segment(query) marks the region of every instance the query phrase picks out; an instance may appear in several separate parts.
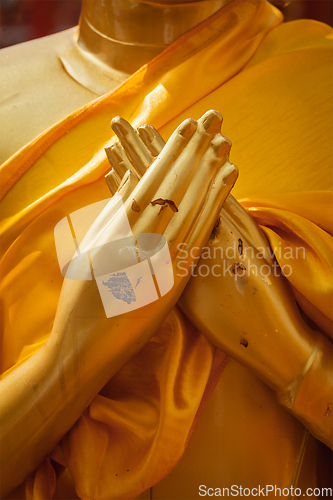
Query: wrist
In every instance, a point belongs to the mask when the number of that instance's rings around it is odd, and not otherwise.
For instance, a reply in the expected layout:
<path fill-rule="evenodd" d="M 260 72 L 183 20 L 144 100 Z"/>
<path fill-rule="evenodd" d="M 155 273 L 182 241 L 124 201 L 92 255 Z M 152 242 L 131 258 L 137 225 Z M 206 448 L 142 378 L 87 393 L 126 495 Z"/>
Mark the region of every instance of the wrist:
<path fill-rule="evenodd" d="M 289 386 L 284 390 L 277 392 L 277 398 L 280 404 L 289 411 L 304 424 L 307 429 L 318 439 L 331 448 L 333 444 L 332 426 L 333 380 L 332 357 L 332 346 L 330 342 L 319 333 L 316 345 L 305 366 L 303 372 L 299 372 Z"/>

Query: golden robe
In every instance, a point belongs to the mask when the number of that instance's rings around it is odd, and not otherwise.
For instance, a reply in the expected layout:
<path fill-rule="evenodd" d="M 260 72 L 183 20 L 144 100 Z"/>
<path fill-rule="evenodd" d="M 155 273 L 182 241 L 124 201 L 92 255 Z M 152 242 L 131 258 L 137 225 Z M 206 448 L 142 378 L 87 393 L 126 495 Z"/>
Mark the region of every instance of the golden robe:
<path fill-rule="evenodd" d="M 295 268 L 290 279 L 300 303 L 311 320 L 323 328 L 332 322 L 332 197 L 327 190 L 332 188 L 332 29 L 318 22 L 302 21 L 282 24 L 282 15 L 265 0 L 236 0 L 174 43 L 159 56 L 139 70 L 115 90 L 70 115 L 22 149 L 3 165 L 1 174 L 2 340 L 1 362 L 3 377 L 22 363 L 41 347 L 50 334 L 63 279 L 58 266 L 53 232 L 56 224 L 69 213 L 110 196 L 103 176 L 110 168 L 104 150 L 111 137 L 109 122 L 119 114 L 135 126 L 148 122 L 156 127 L 165 139 L 187 117 L 199 118 L 208 109 L 218 109 L 224 117 L 223 133 L 233 141 L 231 159 L 240 169 L 240 177 L 232 193 L 238 199 L 246 198 L 244 204 L 264 229 L 272 245 L 308 246 L 310 259 L 293 262 Z M 218 350 L 175 308 L 144 349 L 116 375 L 94 400 L 50 456 L 26 482 L 25 496 L 32 499 L 65 498 L 57 485 L 58 463 L 69 469 L 60 478 L 64 485 L 69 471 L 79 498 L 100 500 L 133 498 L 153 486 L 153 498 L 198 498 L 198 485 L 217 486 L 275 484 L 281 488 L 299 485 L 315 486 L 313 442 L 301 424 L 278 405 L 271 390 L 247 370 Z M 214 436 L 209 432 L 213 421 Z"/>

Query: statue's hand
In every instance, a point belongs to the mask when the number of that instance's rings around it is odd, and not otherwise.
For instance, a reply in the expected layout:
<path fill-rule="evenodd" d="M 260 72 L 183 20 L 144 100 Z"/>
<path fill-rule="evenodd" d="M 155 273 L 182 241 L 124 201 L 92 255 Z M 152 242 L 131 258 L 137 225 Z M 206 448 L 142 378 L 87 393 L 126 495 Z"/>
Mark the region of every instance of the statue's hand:
<path fill-rule="evenodd" d="M 220 223 L 215 235 L 204 249 L 191 278 L 179 300 L 178 304 L 195 325 L 212 343 L 249 368 L 272 388 L 276 391 L 279 403 L 300 419 L 313 435 L 332 448 L 333 443 L 331 414 L 327 410 L 332 400 L 333 376 L 331 343 L 325 336 L 310 329 L 302 318 L 288 282 L 275 260 L 265 236 L 250 216 L 233 197 L 229 195 L 220 214 Z M 185 248 L 178 265 L 181 269 L 188 256 Z"/>
<path fill-rule="evenodd" d="M 177 301 L 190 276 L 180 277 L 175 273 L 180 241 L 192 248 L 205 245 L 224 201 L 237 177 L 237 169 L 228 162 L 229 142 L 219 134 L 221 118 L 217 112 L 210 112 L 197 122 L 188 119 L 178 128 L 140 181 L 134 174 L 127 174 L 122 187 L 106 206 L 89 229 L 67 269 L 51 334 L 41 349 L 7 376 L 0 384 L 1 462 L 3 497 L 17 486 L 35 469 L 79 418 L 92 400 L 116 372 L 147 343 Z M 123 121 L 117 120 L 118 127 L 127 126 Z M 87 221 L 80 220 L 83 224 L 75 227 L 85 228 Z"/>
<path fill-rule="evenodd" d="M 206 244 L 225 199 L 237 177 L 237 168 L 228 162 L 230 142 L 220 135 L 221 117 L 218 112 L 208 112 L 198 121 L 186 120 L 173 134 L 159 155 L 145 173 L 147 159 L 151 162 L 154 149 L 151 141 L 149 155 L 141 139 L 135 143 L 136 133 L 125 120 L 117 119 L 112 123 L 135 166 L 135 173 L 127 173 L 123 167 L 123 180 L 117 194 L 103 210 L 86 234 L 81 245 L 90 253 L 90 270 L 87 265 L 87 260 L 74 259 L 68 271 L 73 279 L 65 279 L 54 327 L 54 331 L 60 336 L 62 349 L 70 350 L 69 339 L 76 337 L 80 348 L 89 353 L 96 352 L 96 359 L 100 358 L 100 366 L 109 365 L 108 377 L 113 374 L 128 359 L 147 342 L 156 329 L 163 321 L 179 297 L 191 275 L 190 271 L 184 276 L 180 276 L 176 269 L 181 245 L 186 245 L 189 249 L 202 247 Z M 153 281 L 148 262 L 149 257 L 159 289 L 147 302 L 146 297 Z M 76 275 L 84 276 L 85 266 L 87 274 L 91 273 L 97 281 L 84 281 L 74 280 Z M 120 207 L 116 212 L 114 201 L 118 197 Z M 141 266 L 140 276 L 130 275 Z M 126 290 L 131 286 L 133 294 L 126 297 Z M 189 270 L 194 259 L 189 259 Z M 131 332 L 130 336 L 124 336 L 124 332 Z M 113 348 L 112 355 L 110 349 L 111 343 Z M 111 361 L 114 354 L 116 361 Z"/>
<path fill-rule="evenodd" d="M 288 386 L 296 373 L 302 368 L 312 350 L 311 333 L 302 320 L 286 279 L 281 274 L 281 270 L 274 259 L 266 237 L 254 221 L 234 198 L 229 195 L 219 216 L 211 237 L 205 246 L 188 245 L 185 239 L 178 240 L 178 251 L 176 255 L 175 276 L 189 281 L 178 303 L 189 318 L 216 346 L 249 367 L 277 391 Z M 122 176 L 131 169 L 139 178 L 163 148 L 164 142 L 155 129 L 147 125 L 141 127 L 136 131 L 120 118 L 111 124 L 121 143 L 115 143 L 107 152 L 114 171 L 106 177 L 112 180 L 114 190 L 118 188 Z M 295 355 L 286 339 L 291 335 L 296 335 L 303 330 L 306 339 L 310 335 L 309 342 Z M 281 370 L 281 357 L 286 360 L 285 367 Z M 131 200 L 131 186 L 126 193 Z"/>
<path fill-rule="evenodd" d="M 186 278 L 191 272 L 191 278 L 177 303 L 196 326 L 212 343 L 249 368 L 276 391 L 280 403 L 302 420 L 315 436 L 331 446 L 332 427 L 327 412 L 332 384 L 332 369 L 329 357 L 330 347 L 329 342 L 307 326 L 301 316 L 288 283 L 277 263 L 265 236 L 250 216 L 233 197 L 229 195 L 220 214 L 219 220 L 207 245 L 203 248 L 189 247 L 185 244 L 181 245 L 177 257 L 176 274 Z M 132 149 L 145 150 L 146 163 L 152 160 L 147 137 L 140 131 L 139 133 L 144 142 Z M 118 162 L 122 154 L 129 169 L 134 158 L 128 143 L 126 153 L 118 143 Z M 154 129 L 147 128 L 152 141 L 162 149 L 163 143 Z M 141 141 L 136 133 L 132 143 Z M 309 403 L 313 399 L 317 404 Z"/>
<path fill-rule="evenodd" d="M 192 321 L 211 341 L 215 345 L 243 364 L 247 366 L 271 387 L 277 391 L 286 389 L 297 374 L 303 370 L 313 349 L 313 334 L 302 319 L 287 280 L 283 275 L 265 236 L 261 230 L 251 217 L 230 194 L 220 214 L 219 224 L 206 246 L 178 303 L 182 309 Z M 181 274 L 189 253 L 185 246 L 177 267 Z"/>
<path fill-rule="evenodd" d="M 288 362 L 286 364 L 284 386 L 289 385 L 297 360 L 293 354 L 289 352 L 288 344 L 283 342 L 283 333 L 292 329 L 297 332 L 304 324 L 300 317 L 286 279 L 282 277 L 279 267 L 273 259 L 266 237 L 254 221 L 234 198 L 229 194 L 211 236 L 205 247 L 188 246 L 185 240 L 179 240 L 176 258 L 175 275 L 189 281 L 178 303 L 188 317 L 215 345 L 251 368 L 272 387 L 276 389 L 281 388 L 281 368 L 280 357 L 272 354 L 278 350 Z M 111 175 L 113 190 L 117 189 L 127 169 L 131 169 L 139 177 L 153 161 L 156 154 L 163 149 L 163 141 L 155 129 L 146 125 L 136 131 L 121 119 L 112 125 L 121 143 L 114 144 L 107 152 L 113 171 Z M 310 354 L 306 349 L 305 359 Z M 127 196 L 131 197 L 131 191 L 128 190 Z M 107 177 L 110 186 L 110 173 Z"/>

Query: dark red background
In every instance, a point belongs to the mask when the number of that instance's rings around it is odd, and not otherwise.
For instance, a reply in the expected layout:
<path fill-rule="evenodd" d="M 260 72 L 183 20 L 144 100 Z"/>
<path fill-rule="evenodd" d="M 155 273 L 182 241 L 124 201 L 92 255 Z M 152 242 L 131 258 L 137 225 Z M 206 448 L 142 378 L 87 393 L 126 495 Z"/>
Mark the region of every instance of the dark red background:
<path fill-rule="evenodd" d="M 68 28 L 77 24 L 80 12 L 81 0 L 0 0 L 0 47 L 4 47 L 36 38 L 48 35 Z M 333 2 L 330 0 L 292 0 L 290 5 L 283 10 L 286 20 L 305 18 L 315 19 L 326 23 L 332 25 L 333 16 L 332 9 Z"/>

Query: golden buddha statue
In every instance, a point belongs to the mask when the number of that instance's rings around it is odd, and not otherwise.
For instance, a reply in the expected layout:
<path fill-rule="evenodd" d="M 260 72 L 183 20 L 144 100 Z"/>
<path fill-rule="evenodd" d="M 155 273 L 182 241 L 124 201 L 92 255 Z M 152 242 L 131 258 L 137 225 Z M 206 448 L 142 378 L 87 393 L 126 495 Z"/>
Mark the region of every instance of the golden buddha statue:
<path fill-rule="evenodd" d="M 311 21 L 282 24 L 282 15 L 265 0 L 175 2 L 84 1 L 78 33 L 73 30 L 2 51 L 2 61 L 8 61 L 4 89 L 8 98 L 3 159 L 15 153 L 2 167 L 2 300 L 4 309 L 1 396 L 2 498 L 119 498 L 189 499 L 220 494 L 223 488 L 255 496 L 265 484 L 265 495 L 273 497 L 286 490 L 290 497 L 324 485 L 315 467 L 321 467 L 329 449 L 314 438 L 332 446 L 332 377 L 330 332 L 332 323 L 331 230 L 330 128 L 331 84 L 330 62 L 331 28 Z M 168 241 L 175 281 L 171 291 L 137 310 L 106 318 L 96 280 L 63 279 L 58 263 L 53 228 L 66 217 L 79 249 L 86 238 L 72 217 L 86 206 L 103 203 L 103 207 L 86 236 L 102 248 L 105 242 L 124 234 L 123 218 L 112 212 L 113 203 L 104 177 L 110 169 L 109 156 L 114 171 L 107 176 L 114 196 L 121 195 L 132 232 L 162 234 Z M 232 139 L 234 146 L 220 134 L 222 112 L 224 118 L 223 133 Z M 113 137 L 108 124 L 113 118 L 112 127 L 120 142 Z M 230 248 L 237 254 L 220 256 Z"/>

